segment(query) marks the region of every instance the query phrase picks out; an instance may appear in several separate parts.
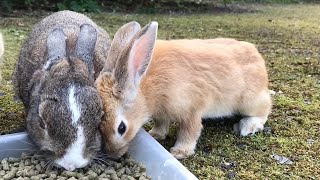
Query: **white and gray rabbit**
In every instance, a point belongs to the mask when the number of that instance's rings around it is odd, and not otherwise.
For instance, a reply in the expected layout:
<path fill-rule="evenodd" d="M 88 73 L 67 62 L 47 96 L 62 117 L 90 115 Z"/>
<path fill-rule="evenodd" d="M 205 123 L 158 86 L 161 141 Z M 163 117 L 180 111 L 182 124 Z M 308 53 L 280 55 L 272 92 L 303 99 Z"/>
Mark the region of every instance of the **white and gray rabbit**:
<path fill-rule="evenodd" d="M 110 46 L 109 37 L 107 33 L 90 19 L 84 15 L 70 11 L 61 11 L 50 15 L 35 25 L 32 31 L 23 45 L 14 73 L 14 84 L 16 95 L 22 100 L 27 114 L 26 123 L 26 127 L 29 134 L 33 141 L 43 150 L 51 151 L 53 154 L 53 161 L 56 166 L 64 168 L 71 171 L 75 169 L 84 167 L 90 163 L 95 157 L 101 146 L 101 136 L 98 129 L 103 113 L 101 100 L 93 82 L 102 68 Z"/>
<path fill-rule="evenodd" d="M 127 150 L 129 143 L 140 129 L 149 119 L 153 119 L 155 125 L 149 133 L 157 139 L 165 139 L 169 130 L 170 122 L 177 122 L 179 126 L 176 143 L 169 151 L 177 158 L 184 158 L 194 154 L 194 150 L 202 129 L 202 118 L 211 118 L 227 116 L 231 116 L 238 113 L 244 116 L 239 124 L 235 124 L 234 129 L 244 136 L 254 133 L 263 129 L 271 108 L 271 100 L 268 88 L 268 78 L 264 60 L 252 43 L 223 38 L 202 40 L 197 39 L 187 40 L 156 40 L 157 34 L 157 23 L 153 22 L 141 29 L 139 23 L 131 22 L 119 29 L 114 38 L 108 56 L 107 63 L 96 81 L 97 87 L 103 101 L 104 110 L 106 114 L 101 123 L 101 132 L 107 153 L 117 156 L 123 155 Z"/>

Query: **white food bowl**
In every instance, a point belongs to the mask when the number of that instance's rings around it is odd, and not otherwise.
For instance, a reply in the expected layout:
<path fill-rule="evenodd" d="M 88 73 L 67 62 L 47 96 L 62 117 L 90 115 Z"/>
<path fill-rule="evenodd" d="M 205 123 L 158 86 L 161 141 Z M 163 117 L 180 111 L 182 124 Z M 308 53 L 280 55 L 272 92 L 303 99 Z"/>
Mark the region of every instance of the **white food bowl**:
<path fill-rule="evenodd" d="M 146 166 L 147 175 L 151 176 L 152 179 L 157 180 L 196 180 L 197 178 L 189 171 L 177 160 L 161 145 L 153 138 L 142 128 L 131 143 L 129 149 L 129 153 L 132 158 Z M 17 133 L 5 135 L 0 135 L 0 160 L 4 158 L 11 157 L 19 157 L 22 152 L 30 150 L 36 150 L 36 147 L 33 145 L 28 136 L 25 132 L 20 132 L 22 133 Z"/>

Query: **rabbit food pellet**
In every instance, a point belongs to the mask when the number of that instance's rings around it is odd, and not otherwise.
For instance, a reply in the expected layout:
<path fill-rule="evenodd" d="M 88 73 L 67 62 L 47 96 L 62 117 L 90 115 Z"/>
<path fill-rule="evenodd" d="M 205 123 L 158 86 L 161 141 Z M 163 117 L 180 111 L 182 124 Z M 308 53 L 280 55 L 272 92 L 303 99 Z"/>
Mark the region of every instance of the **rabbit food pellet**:
<path fill-rule="evenodd" d="M 74 180 L 78 179 L 85 180 L 99 179 L 104 180 L 135 180 L 133 179 L 143 180 L 152 179 L 146 175 L 146 170 L 144 166 L 136 162 L 130 158 L 121 158 L 119 162 L 111 161 L 106 162 L 108 163 L 93 163 L 87 167 L 73 171 L 68 171 L 60 169 L 53 167 L 48 168 L 49 163 L 39 157 L 43 157 L 37 154 L 27 153 L 23 153 L 20 158 L 12 158 L 12 157 L 1 160 L 0 169 L 0 179 L 9 180 L 43 180 Z"/>

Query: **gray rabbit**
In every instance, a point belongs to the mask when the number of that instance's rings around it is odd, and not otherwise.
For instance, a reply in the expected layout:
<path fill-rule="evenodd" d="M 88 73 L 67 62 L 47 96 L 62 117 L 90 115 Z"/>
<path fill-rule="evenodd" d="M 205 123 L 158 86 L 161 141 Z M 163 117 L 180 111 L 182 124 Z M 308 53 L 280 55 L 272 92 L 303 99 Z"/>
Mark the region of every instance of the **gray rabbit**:
<path fill-rule="evenodd" d="M 43 150 L 52 152 L 55 166 L 62 167 L 70 171 L 75 169 L 84 167 L 90 163 L 96 156 L 97 152 L 101 146 L 101 136 L 98 129 L 101 118 L 103 114 L 102 103 L 94 84 L 94 81 L 102 68 L 110 46 L 110 40 L 108 34 L 103 29 L 99 27 L 90 19 L 84 15 L 70 11 L 62 11 L 52 14 L 36 24 L 23 46 L 17 64 L 14 74 L 14 83 L 16 95 L 20 98 L 24 105 L 27 113 L 26 123 L 27 131 L 34 142 Z"/>

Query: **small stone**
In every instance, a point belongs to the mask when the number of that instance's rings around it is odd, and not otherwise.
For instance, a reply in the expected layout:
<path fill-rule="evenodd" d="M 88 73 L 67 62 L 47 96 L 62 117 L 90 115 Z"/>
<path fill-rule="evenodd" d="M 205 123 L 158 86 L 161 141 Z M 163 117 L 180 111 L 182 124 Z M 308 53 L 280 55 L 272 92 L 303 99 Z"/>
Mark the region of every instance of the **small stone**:
<path fill-rule="evenodd" d="M 235 178 L 236 174 L 235 172 L 229 172 L 227 175 L 228 178 L 230 179 Z"/>
<path fill-rule="evenodd" d="M 293 164 L 293 161 L 292 161 L 286 157 L 280 155 L 274 154 L 270 156 L 272 157 L 270 158 L 272 158 L 278 161 L 279 164 L 284 164 L 289 165 Z"/>
<path fill-rule="evenodd" d="M 272 128 L 270 127 L 264 127 L 263 132 L 267 134 L 272 134 Z"/>
<path fill-rule="evenodd" d="M 232 169 L 233 168 L 237 166 L 237 163 L 236 162 L 232 162 L 230 163 L 225 163 L 221 164 L 221 168 L 225 169 L 226 170 Z"/>

